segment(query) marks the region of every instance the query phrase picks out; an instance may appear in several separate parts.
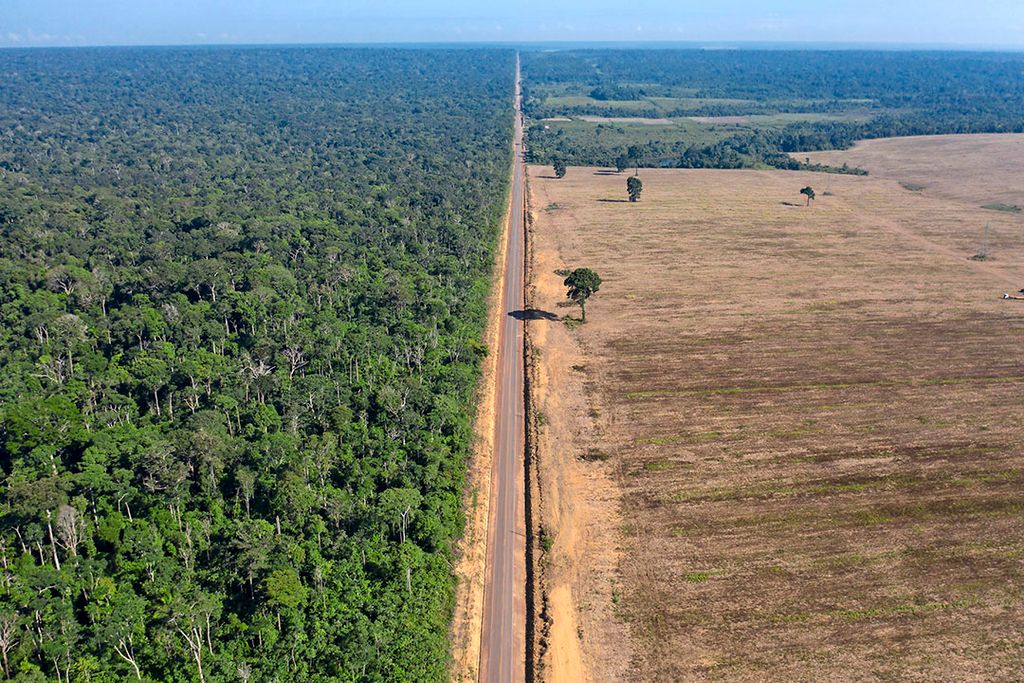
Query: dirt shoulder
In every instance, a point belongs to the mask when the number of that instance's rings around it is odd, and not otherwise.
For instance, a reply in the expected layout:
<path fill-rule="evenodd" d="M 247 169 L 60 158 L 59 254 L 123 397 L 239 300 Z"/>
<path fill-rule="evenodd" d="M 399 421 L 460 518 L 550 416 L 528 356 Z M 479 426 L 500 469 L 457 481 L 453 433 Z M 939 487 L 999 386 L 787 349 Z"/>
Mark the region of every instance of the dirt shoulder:
<path fill-rule="evenodd" d="M 531 249 L 527 306 L 533 310 L 529 322 L 527 355 L 531 380 L 531 405 L 535 418 L 538 532 L 541 549 L 539 558 L 547 620 L 537 679 L 551 681 L 623 680 L 630 662 L 628 630 L 615 613 L 621 549 L 617 540 L 620 496 L 603 451 L 602 436 L 608 416 L 603 411 L 601 397 L 595 390 L 595 367 L 588 366 L 587 355 L 580 336 L 560 319 L 567 314 L 578 316 L 578 310 L 564 308 L 565 288 L 555 271 L 575 264 L 580 257 L 570 233 L 557 230 L 536 216 L 537 198 L 531 193 Z"/>

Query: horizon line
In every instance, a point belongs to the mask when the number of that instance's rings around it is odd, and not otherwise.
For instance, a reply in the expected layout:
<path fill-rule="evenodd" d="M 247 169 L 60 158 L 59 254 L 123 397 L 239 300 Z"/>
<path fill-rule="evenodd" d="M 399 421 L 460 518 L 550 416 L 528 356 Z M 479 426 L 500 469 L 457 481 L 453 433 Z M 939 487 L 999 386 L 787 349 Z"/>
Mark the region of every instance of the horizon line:
<path fill-rule="evenodd" d="M 608 49 L 645 49 L 670 48 L 698 50 L 756 50 L 760 49 L 822 51 L 832 50 L 851 51 L 1004 52 L 1024 52 L 1024 45 L 973 43 L 863 41 L 769 41 L 747 40 L 536 40 L 465 40 L 381 41 L 364 41 L 310 42 L 238 42 L 120 43 L 31 45 L 6 44 L 0 46 L 0 50 L 23 50 L 128 49 L 193 48 L 332 48 L 389 47 L 400 48 L 483 47 L 567 49 L 586 47 L 602 47 Z"/>

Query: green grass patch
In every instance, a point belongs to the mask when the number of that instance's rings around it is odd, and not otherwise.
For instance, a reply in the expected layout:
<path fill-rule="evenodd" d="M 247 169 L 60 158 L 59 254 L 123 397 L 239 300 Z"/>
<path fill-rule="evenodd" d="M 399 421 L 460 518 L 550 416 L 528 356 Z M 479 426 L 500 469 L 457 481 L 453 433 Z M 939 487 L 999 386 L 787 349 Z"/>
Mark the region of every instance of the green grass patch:
<path fill-rule="evenodd" d="M 812 614 L 807 612 L 802 612 L 800 613 L 772 615 L 766 619 L 771 623 L 797 623 L 806 621 L 812 618 Z"/>
<path fill-rule="evenodd" d="M 1016 205 L 1009 205 L 1002 203 L 994 203 L 992 204 L 983 205 L 982 208 L 995 211 L 1014 213 L 1019 213 L 1024 212 L 1024 208 Z"/>
<path fill-rule="evenodd" d="M 630 111 L 646 111 L 656 109 L 655 105 L 647 99 L 633 100 L 599 100 L 583 95 L 559 95 L 549 97 L 544 100 L 544 106 L 551 110 L 579 108 L 579 107 Z"/>
<path fill-rule="evenodd" d="M 764 621 L 777 624 L 805 622 L 815 619 L 838 619 L 846 621 L 860 621 L 872 619 L 924 613 L 943 610 L 955 610 L 962 609 L 972 606 L 973 602 L 968 600 L 944 601 L 928 601 L 921 599 L 915 599 L 910 601 L 887 605 L 881 605 L 856 609 L 840 609 L 815 613 L 811 612 L 801 612 L 781 614 L 770 614 L 763 617 Z"/>
<path fill-rule="evenodd" d="M 957 609 L 969 606 L 971 602 L 962 600 L 953 602 L 929 602 L 919 603 L 915 602 L 884 606 L 880 606 L 861 609 L 838 610 L 831 613 L 831 616 L 851 621 L 857 621 L 880 617 L 895 616 L 905 614 L 913 614 L 932 611 Z"/>
<path fill-rule="evenodd" d="M 664 445 L 683 442 L 700 442 L 717 440 L 723 437 L 722 433 L 713 431 L 707 432 L 686 433 L 682 434 L 642 438 L 637 440 L 638 444 Z"/>
<path fill-rule="evenodd" d="M 818 113 L 782 112 L 774 114 L 748 116 L 749 125 L 754 128 L 768 128 L 783 127 L 790 124 L 801 123 L 848 122 L 867 122 L 872 118 L 872 114 L 858 111 L 835 113 Z"/>
<path fill-rule="evenodd" d="M 869 510 L 856 513 L 855 518 L 856 522 L 862 526 L 874 526 L 892 523 L 895 518 L 874 510 Z"/>
<path fill-rule="evenodd" d="M 796 438 L 816 433 L 819 430 L 812 428 L 798 428 L 800 429 L 786 430 L 773 430 L 764 433 L 768 436 L 776 438 Z"/>
<path fill-rule="evenodd" d="M 550 552 L 554 544 L 554 538 L 543 525 L 541 526 L 538 533 L 540 545 L 545 553 Z"/>

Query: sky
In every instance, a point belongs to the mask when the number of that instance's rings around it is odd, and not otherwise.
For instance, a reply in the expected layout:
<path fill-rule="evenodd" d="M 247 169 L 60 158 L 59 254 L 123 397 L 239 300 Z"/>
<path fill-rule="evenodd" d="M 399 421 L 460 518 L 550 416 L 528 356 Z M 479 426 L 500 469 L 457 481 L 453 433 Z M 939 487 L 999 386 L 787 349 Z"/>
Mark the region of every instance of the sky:
<path fill-rule="evenodd" d="M 505 3 L 482 0 L 0 0 L 0 47 L 35 46 L 399 42 L 459 42 L 678 41 L 708 43 L 755 42 L 861 43 L 984 46 L 1024 49 L 1024 0 L 659 0 L 515 0 Z"/>

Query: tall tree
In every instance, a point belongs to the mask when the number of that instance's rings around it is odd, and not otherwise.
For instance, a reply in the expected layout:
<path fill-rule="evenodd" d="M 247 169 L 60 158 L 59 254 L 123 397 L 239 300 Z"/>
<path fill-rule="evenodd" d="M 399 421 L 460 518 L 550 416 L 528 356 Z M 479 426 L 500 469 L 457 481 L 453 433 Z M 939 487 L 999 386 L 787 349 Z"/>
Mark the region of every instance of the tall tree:
<path fill-rule="evenodd" d="M 561 178 L 565 177 L 567 170 L 566 161 L 558 159 L 553 162 L 553 168 L 556 178 Z"/>
<path fill-rule="evenodd" d="M 567 298 L 580 306 L 582 315 L 582 321 L 586 321 L 586 312 L 585 307 L 587 300 L 599 290 L 602 280 L 596 272 L 588 268 L 576 268 L 565 279 L 563 284 L 568 288 Z"/>
<path fill-rule="evenodd" d="M 816 198 L 816 194 L 813 188 L 808 186 L 800 190 L 800 193 L 806 197 L 807 206 L 810 206 L 811 201 Z"/>
<path fill-rule="evenodd" d="M 641 195 L 643 188 L 642 180 L 637 176 L 630 176 L 627 180 L 627 190 L 630 202 L 636 202 L 640 200 Z"/>

